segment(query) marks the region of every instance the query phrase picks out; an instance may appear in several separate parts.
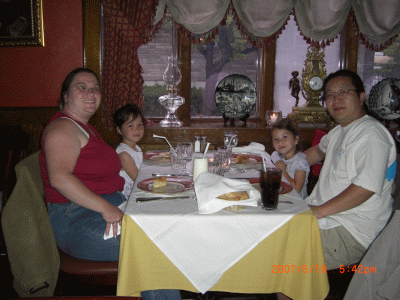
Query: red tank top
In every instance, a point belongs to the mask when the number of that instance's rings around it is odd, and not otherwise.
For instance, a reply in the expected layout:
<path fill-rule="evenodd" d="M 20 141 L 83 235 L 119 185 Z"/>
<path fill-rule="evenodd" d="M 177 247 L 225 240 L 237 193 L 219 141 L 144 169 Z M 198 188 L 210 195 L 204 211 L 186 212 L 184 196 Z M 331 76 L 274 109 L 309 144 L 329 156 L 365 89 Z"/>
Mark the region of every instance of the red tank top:
<path fill-rule="evenodd" d="M 82 148 L 75 167 L 73 173 L 81 182 L 93 192 L 98 195 L 105 194 L 110 194 L 118 191 L 122 191 L 124 184 L 124 179 L 118 175 L 122 167 L 119 157 L 114 149 L 105 143 L 93 126 L 89 124 L 87 126 L 78 121 L 74 120 L 89 134 L 89 142 Z M 42 179 L 44 184 L 44 189 L 46 202 L 57 203 L 66 203 L 70 201 L 63 196 L 55 189 L 50 184 L 45 159 L 43 136 L 41 142 L 40 162 Z M 56 113 L 51 119 L 48 124 L 59 118 L 64 117 L 71 119 L 68 115 L 61 113 Z M 96 135 L 92 134 L 88 127 L 93 131 Z"/>

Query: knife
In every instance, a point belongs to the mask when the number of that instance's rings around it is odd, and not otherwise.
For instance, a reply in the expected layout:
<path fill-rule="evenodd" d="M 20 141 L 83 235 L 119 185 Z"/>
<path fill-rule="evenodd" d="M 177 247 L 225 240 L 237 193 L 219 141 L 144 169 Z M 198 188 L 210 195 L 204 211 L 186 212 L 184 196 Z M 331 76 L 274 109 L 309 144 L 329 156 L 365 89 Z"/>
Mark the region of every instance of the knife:
<path fill-rule="evenodd" d="M 155 177 L 163 177 L 161 176 L 170 177 L 179 177 L 186 176 L 191 177 L 194 175 L 188 174 L 165 174 L 153 173 L 152 176 Z"/>
<path fill-rule="evenodd" d="M 190 196 L 169 196 L 167 197 L 146 197 L 138 198 L 137 197 L 136 202 L 144 202 L 158 200 L 168 200 L 183 199 L 190 198 Z"/>

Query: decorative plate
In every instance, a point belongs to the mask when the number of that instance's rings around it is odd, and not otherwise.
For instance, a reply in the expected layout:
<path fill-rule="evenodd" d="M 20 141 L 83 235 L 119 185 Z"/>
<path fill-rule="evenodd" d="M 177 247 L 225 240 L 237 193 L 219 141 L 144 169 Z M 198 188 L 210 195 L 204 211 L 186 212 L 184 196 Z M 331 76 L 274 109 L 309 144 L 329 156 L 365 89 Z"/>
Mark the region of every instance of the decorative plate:
<path fill-rule="evenodd" d="M 154 178 L 150 178 L 140 181 L 137 186 L 140 189 L 144 191 L 149 192 L 160 194 L 173 194 L 183 192 L 188 190 L 193 189 L 193 184 L 192 180 L 184 178 L 176 177 L 166 177 L 167 182 L 166 186 L 154 188 L 153 186 L 153 182 Z"/>
<path fill-rule="evenodd" d="M 293 187 L 289 184 L 285 182 L 281 181 L 281 187 L 280 194 L 285 194 L 291 192 L 293 189 Z M 259 178 L 249 178 L 248 180 L 251 185 L 255 184 L 259 185 Z"/>
<path fill-rule="evenodd" d="M 215 91 L 214 98 L 215 103 L 220 112 L 225 115 L 225 117 L 232 119 L 239 119 L 249 115 L 256 105 L 257 97 L 256 89 L 254 84 L 247 76 L 235 74 L 227 76 L 220 81 L 217 86 Z"/>

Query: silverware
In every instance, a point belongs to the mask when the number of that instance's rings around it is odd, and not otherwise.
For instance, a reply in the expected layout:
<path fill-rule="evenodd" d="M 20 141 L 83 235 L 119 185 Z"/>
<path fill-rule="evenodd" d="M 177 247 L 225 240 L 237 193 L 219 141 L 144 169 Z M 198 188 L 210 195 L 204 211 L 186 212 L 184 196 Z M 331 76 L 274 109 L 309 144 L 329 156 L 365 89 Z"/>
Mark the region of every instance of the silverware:
<path fill-rule="evenodd" d="M 294 203 L 290 201 L 283 200 L 278 202 L 279 203 L 285 203 L 290 204 L 294 204 Z"/>
<path fill-rule="evenodd" d="M 144 197 L 138 198 L 137 197 L 136 202 L 145 202 L 159 200 L 168 200 L 183 199 L 190 198 L 190 196 L 169 196 L 167 197 Z"/>
<path fill-rule="evenodd" d="M 191 177 L 194 175 L 188 174 L 167 174 L 153 173 L 152 176 L 155 177 L 164 177 L 162 176 L 169 177 L 180 177 L 184 176 Z"/>

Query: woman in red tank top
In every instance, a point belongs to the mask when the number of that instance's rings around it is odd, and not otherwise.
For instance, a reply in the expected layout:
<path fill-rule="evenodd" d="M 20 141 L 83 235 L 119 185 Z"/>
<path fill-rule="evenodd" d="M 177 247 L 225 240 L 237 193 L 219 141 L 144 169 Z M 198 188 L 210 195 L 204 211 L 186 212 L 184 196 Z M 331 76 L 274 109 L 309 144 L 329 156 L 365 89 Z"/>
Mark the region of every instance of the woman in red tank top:
<path fill-rule="evenodd" d="M 83 68 L 77 68 L 68 75 L 62 85 L 61 96 L 59 102 L 60 112 L 55 114 L 46 127 L 42 135 L 40 159 L 42 176 L 49 215 L 58 247 L 70 255 L 84 259 L 104 261 L 118 261 L 120 237 L 117 233 L 117 227 L 121 225 L 123 212 L 119 207 L 126 199 L 121 192 L 124 185 L 124 180 L 119 174 L 121 163 L 116 151 L 105 143 L 95 129 L 88 122 L 100 105 L 101 95 L 99 79 L 93 71 Z M 164 299 L 180 299 L 180 290 L 155 290 L 142 292 L 143 300 Z M 104 239 L 104 233 L 108 234 L 111 229 L 114 238 Z"/>
<path fill-rule="evenodd" d="M 70 254 L 77 257 L 95 260 L 118 260 L 119 239 L 104 240 L 104 234 L 111 230 L 114 237 L 117 237 L 117 224 L 121 225 L 123 211 L 117 207 L 125 201 L 121 193 L 125 181 L 118 175 L 121 168 L 120 160 L 114 149 L 106 144 L 97 131 L 87 122 L 100 106 L 101 96 L 100 84 L 97 76 L 93 71 L 83 68 L 78 68 L 71 72 L 66 78 L 63 83 L 59 102 L 60 112 L 55 114 L 45 128 L 42 137 L 40 158 L 42 178 L 51 222 L 55 233 L 57 243 L 60 248 Z"/>

